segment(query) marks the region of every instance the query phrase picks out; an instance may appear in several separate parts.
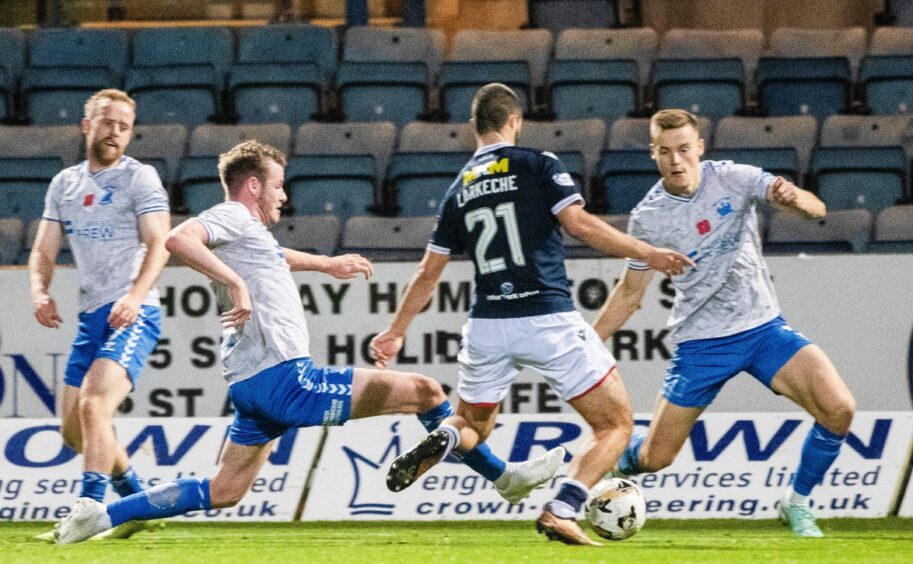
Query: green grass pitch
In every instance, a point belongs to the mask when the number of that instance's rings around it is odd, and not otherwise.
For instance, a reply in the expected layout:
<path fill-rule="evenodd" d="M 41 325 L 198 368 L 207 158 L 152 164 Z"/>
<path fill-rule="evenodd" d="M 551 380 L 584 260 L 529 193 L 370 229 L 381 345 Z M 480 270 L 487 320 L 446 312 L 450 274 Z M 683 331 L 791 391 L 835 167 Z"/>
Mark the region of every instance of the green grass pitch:
<path fill-rule="evenodd" d="M 47 545 L 30 538 L 49 529 L 48 523 L 0 523 L 0 562 L 7 564 L 22 562 L 114 562 L 120 564 L 155 562 L 210 564 L 217 562 L 335 562 L 414 562 L 418 563 L 463 562 L 483 563 L 496 562 L 747 562 L 910 562 L 913 554 L 913 519 L 890 518 L 886 519 L 834 519 L 821 521 L 825 539 L 795 539 L 787 529 L 775 521 L 714 520 L 690 521 L 649 520 L 643 530 L 633 538 L 601 547 L 572 547 L 546 541 L 535 533 L 531 522 L 448 522 L 426 523 L 385 522 L 361 523 L 201 524 L 169 523 L 162 532 L 140 533 L 130 540 L 94 542 L 68 546 Z"/>

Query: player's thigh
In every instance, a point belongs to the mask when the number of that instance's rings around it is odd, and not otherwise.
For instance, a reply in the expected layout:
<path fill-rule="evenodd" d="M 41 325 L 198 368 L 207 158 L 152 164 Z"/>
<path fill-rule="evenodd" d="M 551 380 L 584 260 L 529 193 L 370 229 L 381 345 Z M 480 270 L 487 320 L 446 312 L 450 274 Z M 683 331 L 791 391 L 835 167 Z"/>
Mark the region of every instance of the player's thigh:
<path fill-rule="evenodd" d="M 802 348 L 776 372 L 770 387 L 776 392 L 787 397 L 808 411 L 814 418 L 830 430 L 839 434 L 845 434 L 848 430 L 855 408 L 855 399 L 829 358 L 817 345 L 810 344 Z"/>
<path fill-rule="evenodd" d="M 647 436 L 641 449 L 641 459 L 647 468 L 658 470 L 671 464 L 690 435 L 692 427 L 704 409 L 703 407 L 684 407 L 673 404 L 664 397 L 660 397 L 657 402 Z"/>
<path fill-rule="evenodd" d="M 355 419 L 387 414 L 406 413 L 423 413 L 446 401 L 446 396 L 438 382 L 422 374 L 363 368 L 355 368 L 353 372 L 351 419 Z"/>
<path fill-rule="evenodd" d="M 582 398 L 602 385 L 616 365 L 615 359 L 589 324 L 576 311 L 529 318 L 528 332 L 522 342 L 516 345 L 516 361 L 523 367 L 530 368 L 543 375 L 551 387 L 562 400 L 569 402 Z M 626 396 L 623 385 L 618 381 L 611 385 L 617 392 Z"/>
<path fill-rule="evenodd" d="M 628 395 L 619 374 L 617 368 L 612 368 L 608 374 L 596 387 L 592 388 L 582 395 L 569 401 L 569 405 L 575 409 L 591 427 L 595 433 L 611 429 L 626 428 L 630 430 L 633 426 L 633 416 Z"/>
<path fill-rule="evenodd" d="M 113 360 L 105 358 L 98 358 L 92 363 L 80 389 L 80 402 L 83 409 L 88 401 L 98 409 L 112 413 L 132 390 L 132 383 L 128 376 L 125 368 Z"/>
<path fill-rule="evenodd" d="M 471 318 L 463 325 L 461 347 L 457 357 L 458 363 L 458 394 L 461 400 L 470 404 L 485 406 L 497 405 L 504 399 L 519 371 L 512 358 L 512 342 L 525 340 L 522 331 L 522 320 L 510 319 L 483 319 Z"/>
<path fill-rule="evenodd" d="M 257 445 L 242 445 L 234 443 L 229 439 L 225 443 L 220 459 L 220 463 L 216 473 L 210 480 L 210 497 L 213 508 L 228 507 L 237 504 L 248 490 L 266 461 L 272 449 L 273 441 Z"/>

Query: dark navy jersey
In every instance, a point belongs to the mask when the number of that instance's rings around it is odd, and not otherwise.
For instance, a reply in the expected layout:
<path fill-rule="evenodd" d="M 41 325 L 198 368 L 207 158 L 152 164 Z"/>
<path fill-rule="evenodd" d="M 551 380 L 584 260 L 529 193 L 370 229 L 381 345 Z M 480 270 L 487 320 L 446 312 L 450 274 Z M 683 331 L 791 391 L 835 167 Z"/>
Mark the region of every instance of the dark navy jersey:
<path fill-rule="evenodd" d="M 582 203 L 583 198 L 561 162 L 554 154 L 505 144 L 495 144 L 480 148 L 465 166 L 447 192 L 439 210 L 437 226 L 427 249 L 439 254 L 466 253 L 475 265 L 475 300 L 469 317 L 484 318 L 516 318 L 574 310 L 564 263 L 565 257 L 557 214 L 569 205 Z"/>

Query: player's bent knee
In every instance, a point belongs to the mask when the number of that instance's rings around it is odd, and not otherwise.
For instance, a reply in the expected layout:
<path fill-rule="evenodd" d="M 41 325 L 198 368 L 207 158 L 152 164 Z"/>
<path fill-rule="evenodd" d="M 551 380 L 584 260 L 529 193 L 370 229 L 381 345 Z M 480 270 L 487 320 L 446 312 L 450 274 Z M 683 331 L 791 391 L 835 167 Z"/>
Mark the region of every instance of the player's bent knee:
<path fill-rule="evenodd" d="M 435 380 L 429 377 L 415 373 L 410 375 L 413 381 L 413 390 L 420 412 L 424 412 L 434 408 L 447 399 L 440 384 Z"/>
<path fill-rule="evenodd" d="M 837 401 L 826 409 L 824 413 L 824 421 L 820 421 L 826 428 L 838 434 L 844 434 L 848 431 L 854 417 L 856 410 L 856 401 L 851 395 Z"/>
<path fill-rule="evenodd" d="M 215 509 L 232 507 L 238 504 L 247 492 L 247 487 L 243 488 L 231 483 L 225 484 L 221 483 L 216 476 L 210 482 L 210 497 L 211 507 Z"/>

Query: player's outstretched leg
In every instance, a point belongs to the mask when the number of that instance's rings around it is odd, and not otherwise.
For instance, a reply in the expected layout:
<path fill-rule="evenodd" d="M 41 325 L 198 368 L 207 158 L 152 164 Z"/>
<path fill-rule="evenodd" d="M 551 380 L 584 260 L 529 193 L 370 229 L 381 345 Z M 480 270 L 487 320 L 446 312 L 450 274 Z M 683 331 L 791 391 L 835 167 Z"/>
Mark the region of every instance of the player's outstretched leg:
<path fill-rule="evenodd" d="M 855 400 L 834 366 L 822 350 L 815 345 L 806 345 L 793 355 L 776 373 L 771 382 L 771 388 L 805 408 L 814 418 L 816 422 L 808 434 L 802 448 L 799 464 L 790 487 L 781 501 L 778 512 L 782 522 L 790 527 L 796 536 L 807 538 L 824 537 L 809 507 L 809 496 L 814 486 L 822 480 L 837 456 L 849 430 L 856 407 Z"/>
<path fill-rule="evenodd" d="M 494 484 L 497 491 L 508 502 L 515 504 L 523 500 L 535 489 L 550 480 L 563 462 L 565 455 L 564 448 L 556 447 L 544 455 L 521 463 L 507 463 L 493 453 L 484 441 L 470 451 L 463 453 L 456 450 L 451 453 L 452 458 L 459 460 Z M 445 401 L 429 411 L 418 415 L 418 419 L 429 432 L 435 431 L 444 419 L 453 415 L 453 409 L 449 401 Z"/>

